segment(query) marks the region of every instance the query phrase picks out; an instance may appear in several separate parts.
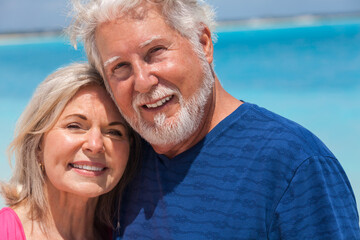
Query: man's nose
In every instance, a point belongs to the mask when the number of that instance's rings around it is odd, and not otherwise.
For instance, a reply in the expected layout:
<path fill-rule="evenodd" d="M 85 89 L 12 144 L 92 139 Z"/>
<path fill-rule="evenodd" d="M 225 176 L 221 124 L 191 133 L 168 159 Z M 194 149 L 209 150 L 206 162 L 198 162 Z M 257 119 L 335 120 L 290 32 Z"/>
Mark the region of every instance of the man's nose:
<path fill-rule="evenodd" d="M 105 149 L 103 135 L 100 129 L 90 129 L 86 135 L 86 139 L 83 145 L 83 151 L 86 152 L 93 154 L 105 153 Z"/>
<path fill-rule="evenodd" d="M 158 79 L 155 75 L 153 69 L 153 67 L 145 62 L 141 63 L 140 61 L 134 64 L 134 90 L 140 93 L 144 93 L 149 92 L 152 88 L 154 86 L 158 84 Z"/>

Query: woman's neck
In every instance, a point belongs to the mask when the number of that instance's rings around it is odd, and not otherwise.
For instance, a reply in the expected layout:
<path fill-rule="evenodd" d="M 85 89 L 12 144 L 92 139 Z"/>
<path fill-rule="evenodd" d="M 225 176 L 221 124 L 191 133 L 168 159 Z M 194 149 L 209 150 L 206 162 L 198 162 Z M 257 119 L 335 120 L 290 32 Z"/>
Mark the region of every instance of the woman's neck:
<path fill-rule="evenodd" d="M 95 211 L 98 198 L 89 198 L 76 196 L 71 194 L 59 191 L 49 184 L 44 188 L 48 203 L 48 211 L 46 214 L 45 221 L 40 222 L 35 220 L 33 221 L 28 217 L 29 207 L 25 206 L 15 209 L 22 222 L 27 239 L 69 239 L 73 240 L 82 239 L 99 239 L 99 233 L 96 232 L 94 225 Z"/>
<path fill-rule="evenodd" d="M 83 198 L 72 195 L 65 193 L 61 192 L 58 194 L 53 194 L 49 193 L 48 196 L 50 215 L 50 222 L 53 227 L 52 228 L 55 233 L 61 235 L 65 239 L 90 239 L 94 238 L 95 234 L 94 223 L 94 218 L 97 201 L 98 198 Z"/>

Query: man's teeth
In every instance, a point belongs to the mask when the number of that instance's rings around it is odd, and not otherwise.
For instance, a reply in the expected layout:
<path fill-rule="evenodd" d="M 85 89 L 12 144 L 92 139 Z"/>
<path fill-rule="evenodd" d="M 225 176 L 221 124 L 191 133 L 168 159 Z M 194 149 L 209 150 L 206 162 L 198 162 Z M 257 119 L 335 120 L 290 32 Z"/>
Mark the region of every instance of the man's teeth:
<path fill-rule="evenodd" d="M 85 165 L 71 164 L 72 167 L 79 169 L 81 169 L 89 171 L 93 171 L 98 172 L 104 170 L 104 168 L 97 167 L 93 166 Z"/>
<path fill-rule="evenodd" d="M 170 96 L 168 97 L 167 97 L 156 102 L 157 103 L 151 104 L 146 104 L 146 107 L 149 108 L 154 108 L 162 106 L 163 104 L 171 99 L 171 96 Z"/>

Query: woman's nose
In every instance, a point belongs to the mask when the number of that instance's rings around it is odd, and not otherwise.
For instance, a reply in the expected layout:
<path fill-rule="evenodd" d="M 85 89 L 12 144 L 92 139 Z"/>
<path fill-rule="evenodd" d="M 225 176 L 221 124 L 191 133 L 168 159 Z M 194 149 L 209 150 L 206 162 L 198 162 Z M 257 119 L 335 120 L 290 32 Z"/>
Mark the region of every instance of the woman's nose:
<path fill-rule="evenodd" d="M 83 145 L 83 150 L 90 153 L 95 154 L 104 153 L 105 151 L 104 141 L 102 132 L 98 129 L 90 129 L 86 136 L 86 139 Z"/>

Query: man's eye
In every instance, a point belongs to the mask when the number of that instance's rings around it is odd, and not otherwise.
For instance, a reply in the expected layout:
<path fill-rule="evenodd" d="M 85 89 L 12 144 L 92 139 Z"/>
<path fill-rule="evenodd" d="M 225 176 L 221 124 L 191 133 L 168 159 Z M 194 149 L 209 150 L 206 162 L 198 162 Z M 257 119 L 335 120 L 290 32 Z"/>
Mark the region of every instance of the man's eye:
<path fill-rule="evenodd" d="M 167 50 L 167 48 L 163 46 L 157 46 L 149 50 L 149 54 L 148 55 L 152 56 L 156 56 L 162 53 L 166 50 Z"/>
<path fill-rule="evenodd" d="M 147 62 L 151 62 L 154 61 L 159 60 L 158 57 L 160 57 L 165 50 L 167 50 L 167 48 L 163 46 L 157 46 L 155 47 L 150 49 L 147 54 L 145 58 L 146 63 Z"/>
<path fill-rule="evenodd" d="M 113 70 L 114 71 L 118 69 L 120 69 L 129 65 L 128 63 L 120 63 L 116 65 L 115 66 Z"/>
<path fill-rule="evenodd" d="M 112 72 L 113 76 L 114 76 L 118 79 L 125 79 L 129 77 L 131 73 L 131 65 L 128 63 L 119 63 L 113 68 Z"/>
<path fill-rule="evenodd" d="M 151 51 L 148 52 L 152 53 L 156 53 L 163 50 L 166 50 L 166 48 L 162 46 L 157 46 L 155 47 L 149 50 Z"/>

